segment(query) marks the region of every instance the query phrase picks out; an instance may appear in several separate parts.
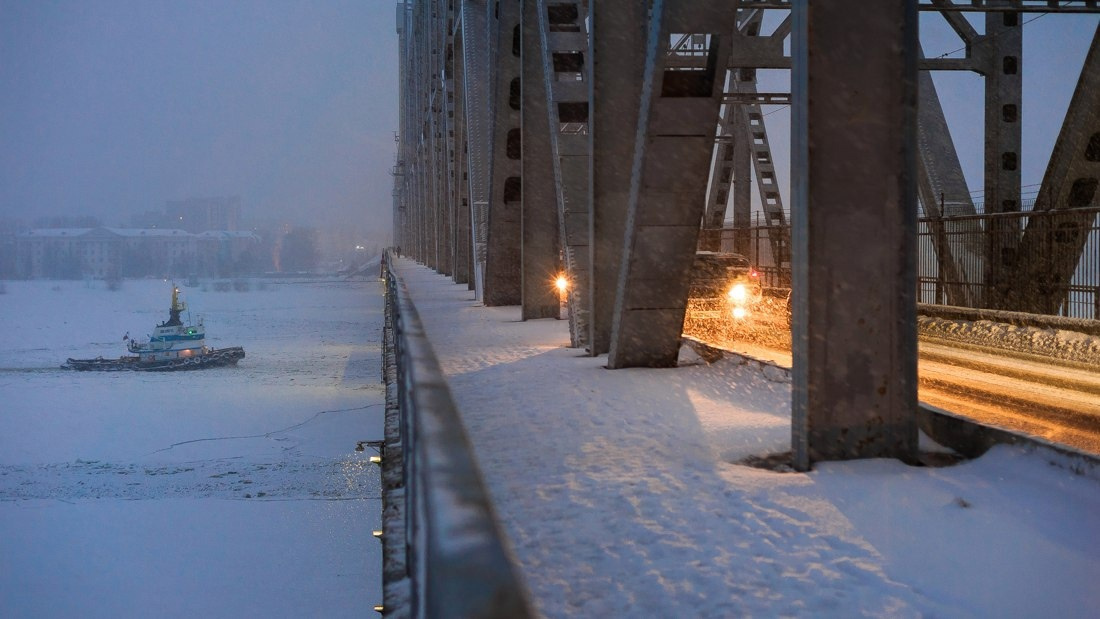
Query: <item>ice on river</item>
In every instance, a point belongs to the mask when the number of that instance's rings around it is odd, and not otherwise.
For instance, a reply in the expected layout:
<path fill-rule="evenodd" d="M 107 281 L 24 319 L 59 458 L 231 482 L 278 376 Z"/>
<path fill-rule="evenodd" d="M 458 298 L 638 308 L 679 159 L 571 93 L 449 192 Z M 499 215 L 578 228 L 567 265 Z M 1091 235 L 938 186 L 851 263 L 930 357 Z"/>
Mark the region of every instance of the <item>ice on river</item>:
<path fill-rule="evenodd" d="M 236 367 L 177 373 L 77 372 L 58 369 L 65 359 L 126 355 L 123 334 L 142 339 L 167 317 L 172 282 L 157 280 L 126 281 L 114 292 L 100 282 L 8 282 L 0 299 L 0 414 L 0 615 L 14 617 L 272 616 L 358 616 L 380 600 L 380 550 L 370 531 L 379 526 L 378 471 L 367 463 L 370 453 L 354 451 L 357 441 L 380 438 L 384 391 L 380 381 L 381 287 L 371 281 L 251 281 L 247 290 L 219 290 L 210 284 L 180 288 L 194 320 L 203 317 L 210 347 L 243 346 L 248 356 Z"/>

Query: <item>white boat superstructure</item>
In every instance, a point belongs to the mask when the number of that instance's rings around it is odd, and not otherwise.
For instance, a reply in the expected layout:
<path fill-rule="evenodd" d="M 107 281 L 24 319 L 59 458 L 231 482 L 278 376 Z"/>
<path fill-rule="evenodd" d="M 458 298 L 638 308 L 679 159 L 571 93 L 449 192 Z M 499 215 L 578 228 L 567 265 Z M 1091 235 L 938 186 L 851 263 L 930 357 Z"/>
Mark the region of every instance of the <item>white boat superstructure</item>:
<path fill-rule="evenodd" d="M 211 349 L 205 346 L 205 329 L 201 318 L 196 324 L 185 324 L 180 317 L 186 306 L 179 298 L 179 289 L 173 285 L 169 319 L 155 327 L 147 342 L 139 342 L 130 338 L 128 334 L 124 338 L 128 343 L 128 350 L 137 356 L 124 356 L 117 359 L 69 359 L 61 367 L 66 369 L 104 371 L 130 370 L 156 371 L 190 370 L 233 365 L 246 356 L 242 347 Z"/>
<path fill-rule="evenodd" d="M 197 324 L 186 324 L 180 320 L 181 313 L 186 309 L 185 303 L 179 300 L 179 289 L 173 286 L 171 310 L 168 320 L 156 326 L 148 342 L 141 343 L 136 340 L 129 340 L 128 350 L 139 355 L 139 362 L 143 363 L 184 359 L 205 354 L 207 350 L 205 344 L 205 331 L 201 318 Z"/>

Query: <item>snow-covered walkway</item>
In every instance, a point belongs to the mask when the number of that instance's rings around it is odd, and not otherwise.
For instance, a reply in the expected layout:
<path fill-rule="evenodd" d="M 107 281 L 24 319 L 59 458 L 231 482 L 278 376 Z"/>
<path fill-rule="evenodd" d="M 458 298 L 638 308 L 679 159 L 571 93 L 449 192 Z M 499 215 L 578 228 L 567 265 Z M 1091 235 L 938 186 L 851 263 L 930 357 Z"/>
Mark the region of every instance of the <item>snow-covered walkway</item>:
<path fill-rule="evenodd" d="M 779 473 L 732 464 L 745 457 L 788 450 L 790 386 L 783 375 L 731 360 L 667 370 L 605 370 L 606 358 L 590 358 L 569 346 L 566 321 L 519 321 L 519 307 L 485 308 L 467 288 L 410 261 L 396 261 L 448 380 L 505 531 L 538 610 L 549 617 L 918 616 L 983 617 L 1094 616 L 1100 605 L 1100 479 L 1051 465 L 1045 455 L 999 446 L 979 459 L 949 468 L 912 468 L 891 460 L 824 463 L 808 474 Z"/>

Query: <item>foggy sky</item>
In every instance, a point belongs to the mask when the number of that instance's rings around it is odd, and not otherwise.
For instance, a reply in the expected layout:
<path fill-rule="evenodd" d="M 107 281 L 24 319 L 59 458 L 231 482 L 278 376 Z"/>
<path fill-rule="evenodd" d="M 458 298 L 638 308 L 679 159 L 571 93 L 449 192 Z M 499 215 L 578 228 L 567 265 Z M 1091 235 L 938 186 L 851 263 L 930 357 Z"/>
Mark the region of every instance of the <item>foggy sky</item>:
<path fill-rule="evenodd" d="M 0 217 L 15 217 L 31 223 L 39 215 L 92 214 L 110 225 L 127 224 L 132 213 L 161 209 L 167 200 L 239 194 L 246 219 L 390 229 L 391 177 L 398 117 L 395 6 L 394 0 L 321 0 L 301 3 L 278 0 L 106 0 L 101 2 L 0 0 Z M 1023 17 L 1025 42 L 1022 171 L 1025 194 L 1040 182 L 1097 20 L 1096 16 L 1027 14 Z M 970 188 L 982 189 L 982 77 L 968 72 L 936 72 L 935 79 Z M 789 109 L 769 109 L 768 125 L 781 186 L 788 200 Z M 924 14 L 920 28 L 926 54 L 961 56 L 961 43 L 939 16 Z M 788 72 L 760 72 L 765 91 L 789 88 Z M 969 14 L 979 32 L 984 31 L 981 15 Z"/>
<path fill-rule="evenodd" d="M 390 230 L 394 133 L 397 129 L 397 44 L 394 1 L 386 0 L 331 0 L 304 2 L 269 0 L 198 1 L 114 0 L 99 2 L 0 0 L 0 216 L 31 220 L 40 215 L 91 214 L 110 225 L 127 224 L 132 213 L 162 209 L 166 201 L 197 197 L 240 195 L 244 217 L 290 223 L 346 224 Z"/>

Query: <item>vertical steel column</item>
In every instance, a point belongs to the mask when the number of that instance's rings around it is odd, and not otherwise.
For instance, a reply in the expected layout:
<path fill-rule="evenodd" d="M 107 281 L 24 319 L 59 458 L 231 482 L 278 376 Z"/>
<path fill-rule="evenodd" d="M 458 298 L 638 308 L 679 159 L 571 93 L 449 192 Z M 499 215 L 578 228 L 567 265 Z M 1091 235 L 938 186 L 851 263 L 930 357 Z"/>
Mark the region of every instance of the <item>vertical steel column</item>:
<path fill-rule="evenodd" d="M 454 271 L 454 282 L 461 284 L 469 284 L 472 288 L 471 259 L 472 239 L 469 202 L 469 181 L 467 149 L 465 90 L 465 56 L 463 42 L 463 21 L 460 13 L 456 16 L 455 33 L 453 37 L 454 51 L 452 60 L 455 96 L 454 117 L 454 158 L 455 164 L 453 202 L 455 214 L 455 225 L 453 251 Z"/>
<path fill-rule="evenodd" d="M 415 189 L 417 213 L 419 227 L 418 260 L 425 265 L 431 266 L 431 262 L 434 256 L 434 214 L 431 208 L 430 189 L 430 171 L 428 167 L 429 160 L 425 142 L 424 132 L 421 132 L 417 153 L 416 170 L 416 178 L 417 184 Z M 426 115 L 421 114 L 421 119 L 426 119 Z"/>
<path fill-rule="evenodd" d="M 1019 13 L 1008 11 L 986 13 L 981 62 L 985 77 L 985 152 L 984 213 L 1020 212 L 1021 179 L 1022 53 L 1022 32 Z M 1015 218 L 995 218 L 990 220 L 985 264 L 987 289 L 990 296 L 986 301 L 988 307 L 1008 309 L 1007 300 L 1016 268 L 1020 235 L 1020 222 Z M 1009 5 L 1010 0 L 990 0 L 990 4 Z"/>
<path fill-rule="evenodd" d="M 402 155 L 405 171 L 403 182 L 406 229 L 402 252 L 419 260 L 422 255 L 423 232 L 420 227 L 422 218 L 420 211 L 419 144 L 421 132 L 421 121 L 419 101 L 420 96 L 417 65 L 420 49 L 420 40 L 416 35 L 418 28 L 414 4 L 406 1 L 403 12 L 402 99 Z"/>
<path fill-rule="evenodd" d="M 440 190 L 439 195 L 440 209 L 443 214 L 440 241 L 440 258 L 439 273 L 452 277 L 454 273 L 454 257 L 455 207 L 454 197 L 455 185 L 455 167 L 454 116 L 455 100 L 452 57 L 454 52 L 451 24 L 453 20 L 453 8 L 451 0 L 439 0 L 436 17 L 440 49 L 438 54 L 439 66 L 437 72 L 440 87 L 441 99 L 438 121 L 440 145 L 438 150 L 441 163 L 439 176 L 440 180 Z"/>
<path fill-rule="evenodd" d="M 647 34 L 643 77 L 625 227 L 607 368 L 676 366 L 693 264 L 706 199 L 705 190 L 716 125 L 718 120 L 735 14 L 724 1 L 658 2 L 653 3 Z M 691 43 L 686 47 L 670 45 L 685 36 Z"/>
<path fill-rule="evenodd" d="M 483 303 L 490 306 L 516 305 L 521 303 L 521 260 L 520 251 L 522 182 L 521 178 L 520 117 L 520 0 L 497 0 L 493 5 L 495 12 L 494 26 L 489 31 L 495 33 L 495 46 L 490 53 L 491 62 L 494 66 L 494 93 L 492 99 L 493 116 L 491 174 L 486 266 Z"/>
<path fill-rule="evenodd" d="M 590 154 L 589 127 L 591 68 L 591 58 L 586 20 L 588 13 L 587 3 L 577 0 L 569 2 L 538 0 L 538 16 L 542 41 L 542 56 L 548 99 L 547 118 L 551 141 L 553 172 L 556 185 L 559 234 L 563 265 L 568 280 L 567 305 L 571 346 L 575 348 L 587 347 L 589 334 L 590 296 Z"/>
<path fill-rule="evenodd" d="M 784 267 L 789 266 L 790 242 L 787 224 L 787 219 L 778 185 L 773 156 L 764 121 L 764 115 L 760 106 L 754 103 L 747 103 L 738 106 L 740 124 L 749 150 L 763 213 L 767 227 L 771 258 L 781 275 L 785 272 Z M 755 69 L 743 69 L 734 74 L 740 73 L 742 77 L 733 83 L 744 93 L 756 93 L 756 78 L 746 79 L 747 75 L 755 75 Z"/>
<path fill-rule="evenodd" d="M 428 266 L 438 272 L 445 274 L 444 254 L 447 216 L 446 188 L 444 178 L 443 151 L 443 127 L 441 123 L 441 92 L 438 87 L 438 78 L 430 82 L 431 100 L 428 112 L 428 123 L 429 129 L 427 158 L 428 207 L 432 214 L 432 242 Z"/>
<path fill-rule="evenodd" d="M 752 206 L 751 197 L 752 184 L 751 135 L 744 114 L 734 106 L 731 122 L 731 133 L 733 137 L 732 150 L 732 167 L 733 225 L 735 232 L 733 251 L 749 257 L 753 239 L 750 231 Z M 735 80 L 739 79 L 740 70 L 734 70 L 730 79 Z M 789 247 L 789 234 L 784 237 Z"/>
<path fill-rule="evenodd" d="M 484 299 L 485 266 L 487 257 L 488 211 L 490 188 L 492 138 L 492 87 L 489 68 L 490 55 L 488 19 L 492 8 L 485 0 L 464 0 L 462 6 L 462 37 L 464 81 L 464 105 L 466 122 L 468 183 L 472 246 L 471 254 L 473 291 L 478 299 Z"/>
<path fill-rule="evenodd" d="M 406 175 L 407 147 L 406 133 L 407 127 L 407 95 L 406 80 L 402 77 L 398 77 L 399 125 L 397 161 L 394 170 L 393 211 L 393 242 L 398 247 L 408 244 L 407 234 L 410 228 L 406 205 L 408 198 L 407 179 Z M 399 1 L 396 6 L 396 30 L 398 37 L 398 66 L 399 76 L 404 76 L 407 69 L 407 57 L 406 50 L 408 42 L 407 4 Z"/>
<path fill-rule="evenodd" d="M 418 139 L 418 168 L 419 190 L 418 206 L 422 221 L 421 262 L 430 267 L 435 267 L 437 254 L 437 202 L 434 195 L 433 134 L 432 112 L 431 29 L 431 8 L 428 1 L 414 3 L 414 10 L 417 16 L 417 26 L 418 58 L 416 76 L 418 92 L 418 111 L 420 124 L 417 131 Z"/>
<path fill-rule="evenodd" d="M 410 5 L 412 34 L 410 38 L 410 55 L 409 78 L 411 94 L 410 100 L 412 114 L 409 137 L 412 154 L 411 168 L 412 176 L 412 204 L 415 227 L 415 240 L 414 247 L 410 254 L 419 261 L 424 261 L 426 257 L 427 233 L 425 227 L 426 218 L 423 208 L 423 146 L 424 126 L 422 82 L 420 69 L 424 46 L 421 14 L 424 9 L 413 1 Z"/>
<path fill-rule="evenodd" d="M 447 138 L 449 131 L 447 118 L 448 102 L 447 78 L 443 75 L 444 52 L 447 47 L 447 36 L 443 28 L 445 10 L 443 6 L 445 0 L 432 0 L 431 17 L 431 67 L 432 171 L 432 182 L 434 189 L 434 203 L 432 207 L 436 212 L 436 272 L 446 276 L 451 274 L 447 265 L 449 256 L 448 243 L 451 230 L 451 219 L 448 181 L 447 176 L 448 156 Z"/>
<path fill-rule="evenodd" d="M 591 160 L 590 189 L 590 275 L 589 353 L 594 356 L 609 352 L 617 281 L 619 275 L 631 178 L 631 168 L 642 83 L 643 63 L 642 52 L 645 48 L 648 0 L 623 0 L 615 2 L 591 2 L 589 8 L 592 67 L 589 126 Z"/>
<path fill-rule="evenodd" d="M 440 67 L 439 32 L 437 15 L 439 0 L 426 0 L 425 21 L 426 48 L 425 79 L 428 101 L 426 112 L 426 122 L 428 208 L 432 214 L 431 243 L 428 265 L 436 271 L 441 270 L 441 240 L 445 215 L 441 177 L 441 140 L 440 111 L 442 104 L 440 85 Z"/>
<path fill-rule="evenodd" d="M 917 5 L 909 0 L 880 0 L 870 4 L 848 0 L 799 0 L 793 3 L 792 80 L 792 160 L 794 261 L 792 442 L 795 468 L 806 471 L 813 461 L 867 457 L 894 457 L 913 462 L 917 456 L 915 303 L 917 62 Z"/>
<path fill-rule="evenodd" d="M 739 138 L 735 136 L 733 124 L 738 116 L 732 104 L 726 103 L 721 109 L 711 166 L 706 205 L 699 241 L 699 251 L 720 251 L 722 247 L 722 231 L 729 202 L 730 191 L 735 182 L 733 153 Z M 729 71 L 724 71 L 724 89 L 728 89 L 728 81 L 734 78 Z"/>
<path fill-rule="evenodd" d="M 550 172 L 553 168 L 550 128 L 548 120 L 547 86 L 542 55 L 542 44 L 537 0 L 522 0 L 521 53 L 522 76 L 521 87 L 521 106 L 522 196 L 521 247 L 522 271 L 521 316 L 523 320 L 559 317 L 560 304 L 553 280 L 560 270 L 558 256 L 558 225 L 555 176 Z"/>

